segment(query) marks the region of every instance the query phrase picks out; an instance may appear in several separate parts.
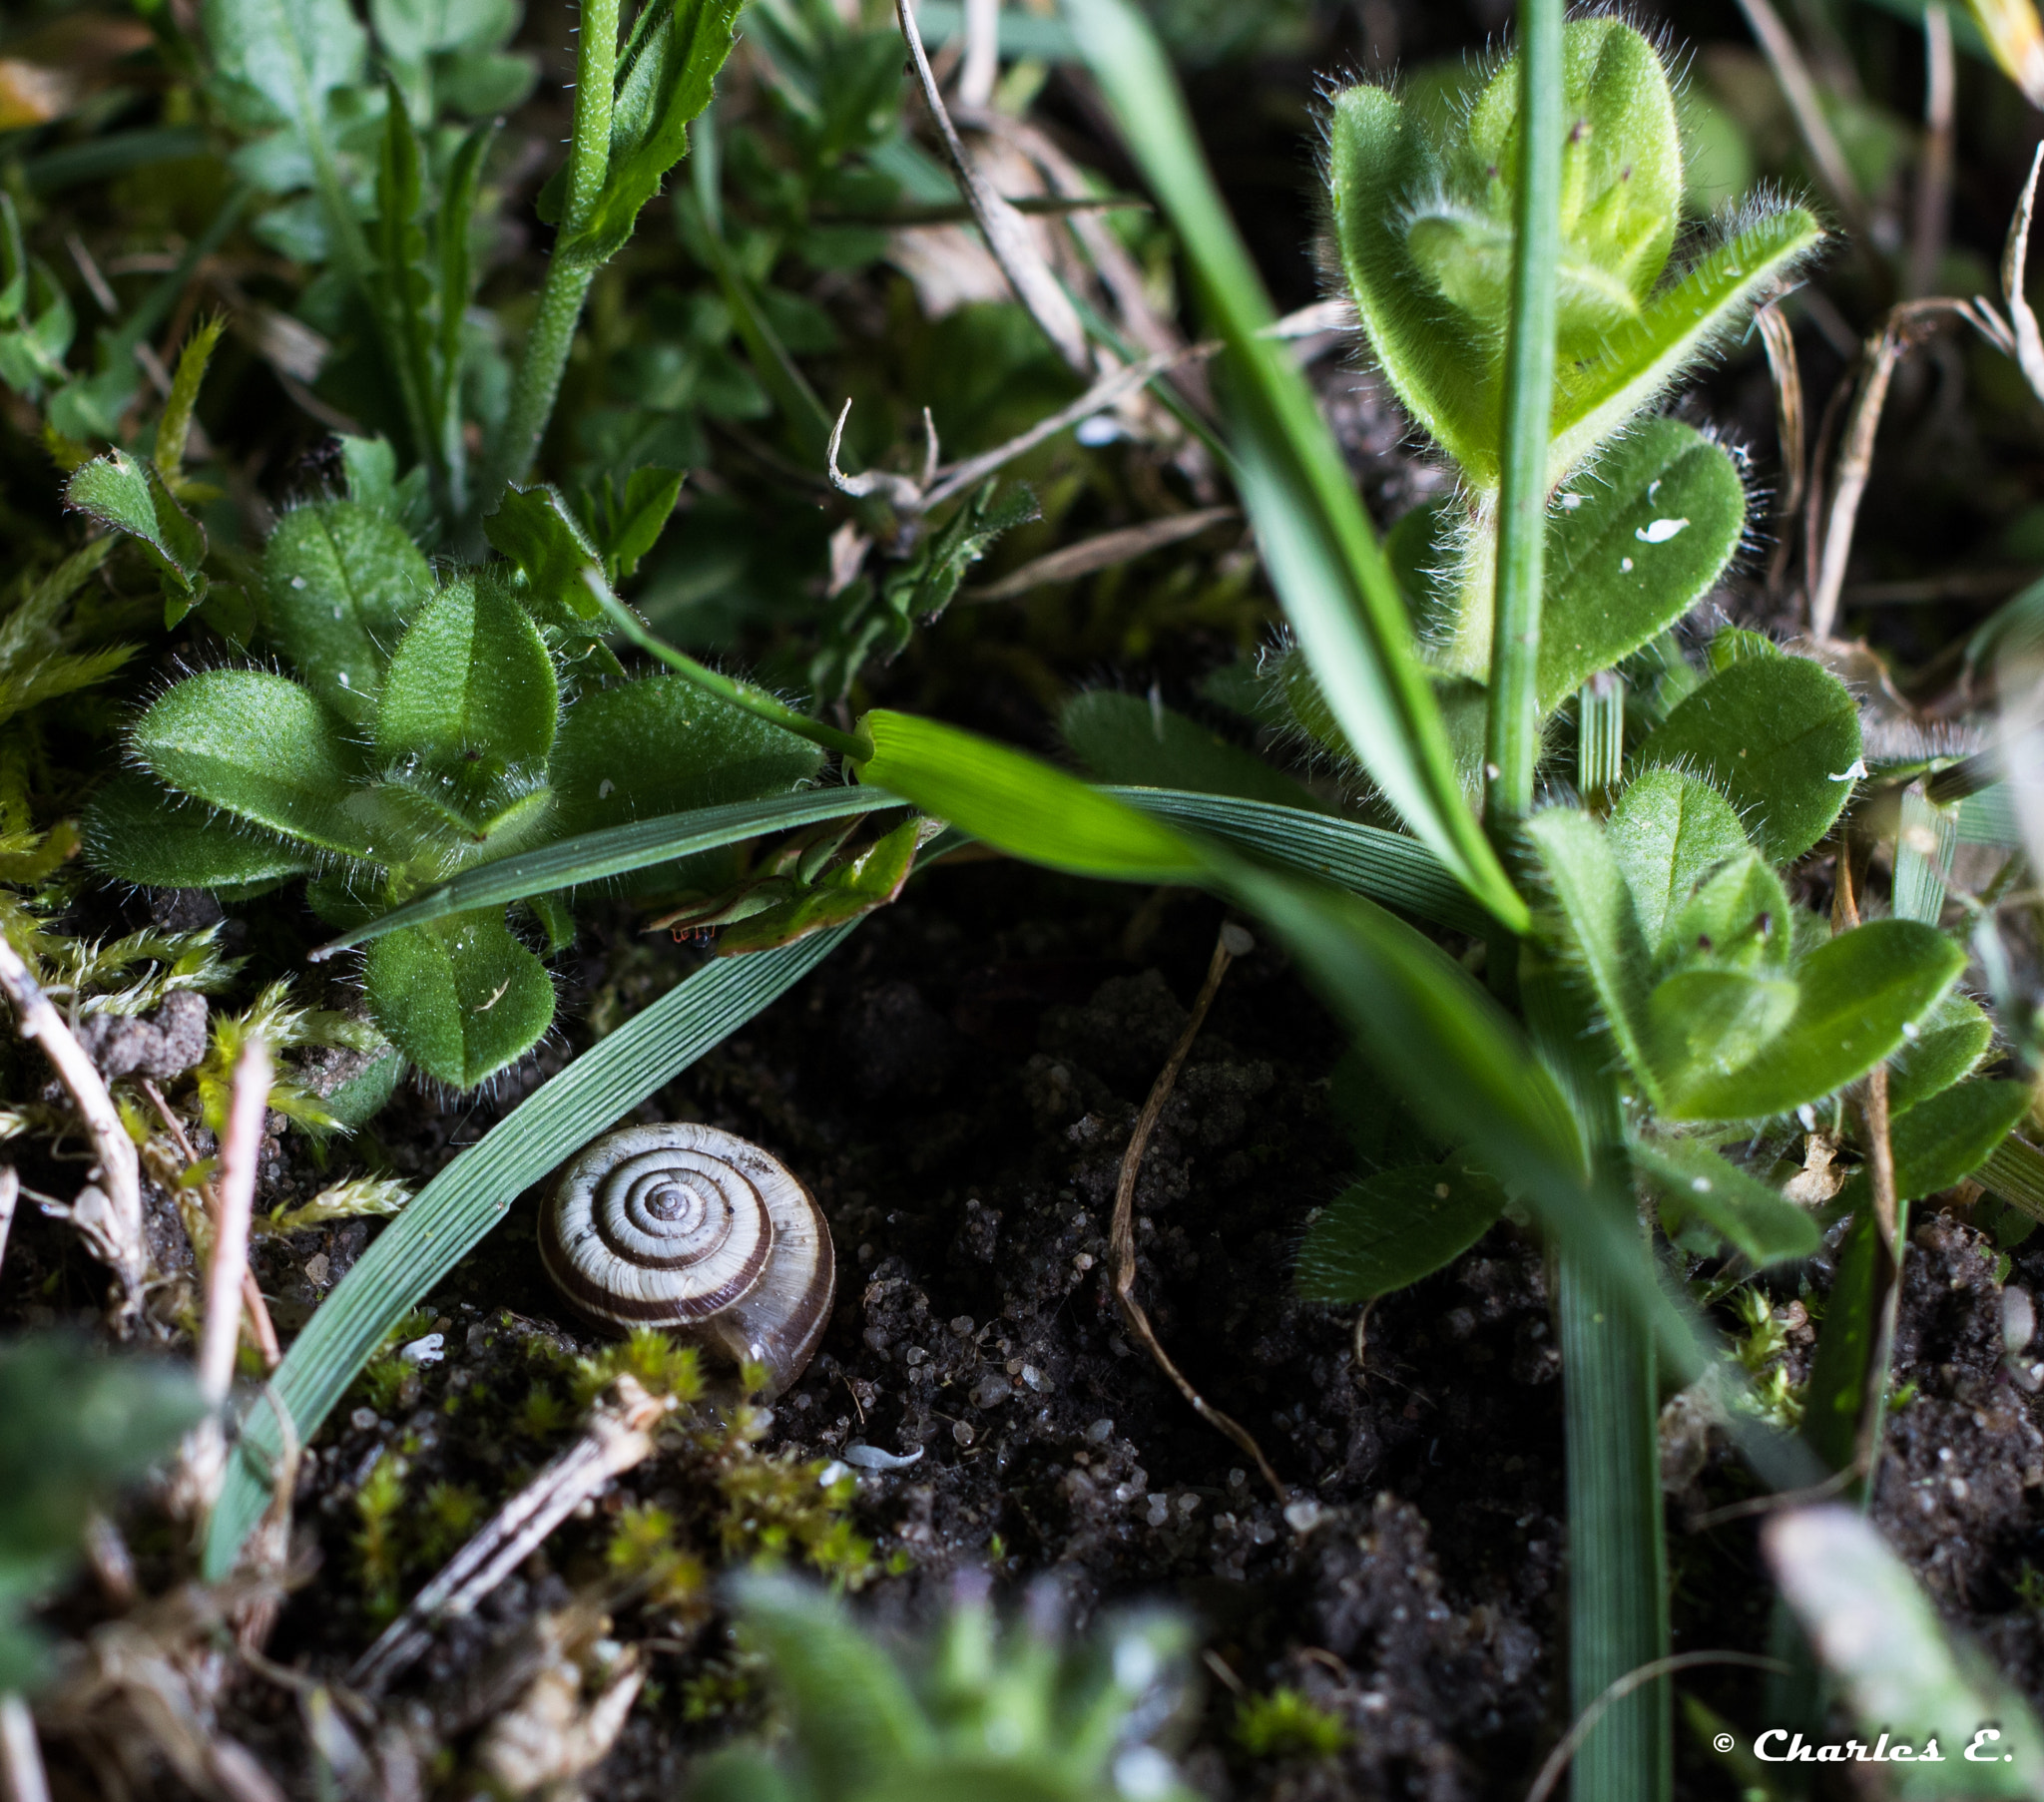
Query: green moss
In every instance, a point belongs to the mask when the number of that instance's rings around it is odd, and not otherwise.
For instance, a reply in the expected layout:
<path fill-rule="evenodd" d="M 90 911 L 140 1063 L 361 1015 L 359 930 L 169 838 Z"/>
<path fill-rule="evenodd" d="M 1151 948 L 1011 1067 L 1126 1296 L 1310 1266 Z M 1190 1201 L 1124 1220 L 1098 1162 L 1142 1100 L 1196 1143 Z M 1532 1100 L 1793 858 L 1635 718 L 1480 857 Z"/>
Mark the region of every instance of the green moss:
<path fill-rule="evenodd" d="M 1332 1757 L 1348 1746 L 1351 1736 L 1346 1724 L 1290 1687 L 1278 1687 L 1268 1694 L 1245 1696 L 1239 1704 L 1233 1734 L 1239 1746 L 1253 1758 Z"/>
<path fill-rule="evenodd" d="M 650 1505 L 628 1506 L 618 1519 L 606 1551 L 606 1564 L 614 1574 L 640 1586 L 649 1604 L 675 1612 L 699 1613 L 707 1611 L 707 1575 L 701 1560 L 679 1545 L 675 1518 L 666 1510 Z"/>
<path fill-rule="evenodd" d="M 577 1409 L 584 1412 L 619 1374 L 631 1374 L 652 1396 L 672 1397 L 685 1406 L 700 1400 L 703 1390 L 699 1353 L 694 1346 L 684 1345 L 655 1328 L 639 1328 L 626 1341 L 574 1361 L 571 1391 Z"/>
<path fill-rule="evenodd" d="M 855 1588 L 873 1574 L 874 1559 L 870 1543 L 854 1531 L 846 1512 L 856 1492 L 856 1480 L 847 1474 L 826 1484 L 820 1479 L 828 1464 L 821 1460 L 802 1461 L 761 1455 L 735 1431 L 725 1449 L 716 1480 L 725 1505 L 717 1531 L 727 1559 L 770 1563 L 803 1562 L 836 1583 Z"/>
<path fill-rule="evenodd" d="M 356 1493 L 357 1527 L 352 1539 L 366 1609 L 372 1619 L 381 1622 L 392 1618 L 398 1610 L 401 1566 L 397 1543 L 397 1527 L 404 1494 L 405 1461 L 387 1452 L 381 1455 Z"/>
<path fill-rule="evenodd" d="M 544 1383 L 535 1383 L 520 1403 L 515 1419 L 516 1428 L 521 1434 L 534 1439 L 548 1438 L 564 1430 L 574 1418 L 571 1410 L 551 1386 Z"/>
<path fill-rule="evenodd" d="M 482 1500 L 466 1486 L 443 1481 L 431 1485 L 425 1493 L 410 1561 L 435 1567 L 443 1563 L 473 1535 L 484 1514 Z"/>

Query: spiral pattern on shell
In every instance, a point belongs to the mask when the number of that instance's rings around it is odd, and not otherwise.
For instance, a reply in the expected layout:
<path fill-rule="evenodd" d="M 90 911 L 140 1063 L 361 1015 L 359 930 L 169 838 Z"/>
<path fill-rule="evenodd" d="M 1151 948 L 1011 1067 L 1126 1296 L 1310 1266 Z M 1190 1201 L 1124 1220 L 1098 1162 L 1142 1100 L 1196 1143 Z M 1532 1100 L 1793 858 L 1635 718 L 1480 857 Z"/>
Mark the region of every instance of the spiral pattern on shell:
<path fill-rule="evenodd" d="M 543 1208 L 539 1239 L 542 1264 L 558 1289 L 582 1315 L 615 1331 L 652 1324 L 768 1369 L 770 1395 L 800 1375 L 827 1321 L 834 1292 L 834 1257 L 826 1223 L 807 1188 L 765 1150 L 727 1131 L 694 1123 L 623 1127 L 591 1143 L 559 1173 Z"/>

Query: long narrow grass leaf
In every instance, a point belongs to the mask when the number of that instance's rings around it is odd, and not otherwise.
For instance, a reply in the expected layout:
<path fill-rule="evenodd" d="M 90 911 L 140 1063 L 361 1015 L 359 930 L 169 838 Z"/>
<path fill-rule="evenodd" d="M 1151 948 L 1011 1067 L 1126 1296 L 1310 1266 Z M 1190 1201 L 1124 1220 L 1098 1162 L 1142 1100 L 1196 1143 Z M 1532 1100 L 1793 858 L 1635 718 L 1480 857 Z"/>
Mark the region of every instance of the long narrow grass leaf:
<path fill-rule="evenodd" d="M 311 961 L 320 961 L 397 929 L 460 912 L 507 903 L 566 888 L 587 885 L 768 833 L 884 807 L 893 799 L 883 790 L 862 787 L 819 789 L 648 818 L 562 840 L 474 868 L 419 898 L 361 925 L 311 952 Z"/>
<path fill-rule="evenodd" d="M 308 1441 L 391 1327 L 498 1221 L 523 1190 L 781 995 L 832 951 L 852 929 L 848 924 L 772 951 L 711 963 L 570 1065 L 437 1175 L 373 1244 L 311 1318 L 247 1421 L 208 1533 L 204 1569 L 213 1579 L 226 1575 L 267 1499 L 282 1440 L 276 1410 L 288 1415 L 294 1444 Z"/>
<path fill-rule="evenodd" d="M 1465 886 L 1509 927 L 1522 931 L 1529 916 L 1466 807 L 1438 705 L 1414 651 L 1402 599 L 1312 394 L 1282 345 L 1260 335 L 1276 314 L 1212 180 L 1175 81 L 1152 32 L 1125 0 L 1076 0 L 1065 13 L 1135 158 L 1178 229 L 1210 319 L 1228 349 L 1223 368 L 1239 485 L 1258 531 L 1266 564 L 1336 719 L 1392 805 Z"/>

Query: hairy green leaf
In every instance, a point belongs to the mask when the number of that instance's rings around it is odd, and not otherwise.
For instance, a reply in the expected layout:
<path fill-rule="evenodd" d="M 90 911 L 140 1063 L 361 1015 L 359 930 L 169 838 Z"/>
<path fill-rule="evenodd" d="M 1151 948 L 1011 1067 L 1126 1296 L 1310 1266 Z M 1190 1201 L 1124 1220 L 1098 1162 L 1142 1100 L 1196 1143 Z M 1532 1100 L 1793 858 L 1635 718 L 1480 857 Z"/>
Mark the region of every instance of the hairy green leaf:
<path fill-rule="evenodd" d="M 809 743 L 677 676 L 658 674 L 610 688 L 584 692 L 563 716 L 549 767 L 556 798 L 556 830 L 564 835 L 598 830 L 653 816 L 755 799 L 789 789 L 816 774 L 821 754 Z"/>
<path fill-rule="evenodd" d="M 181 802 L 139 772 L 118 772 L 99 791 L 83 816 L 85 855 L 92 867 L 124 881 L 161 888 L 248 889 L 309 873 L 318 867 L 319 855 L 307 847 L 197 803 Z"/>
<path fill-rule="evenodd" d="M 1668 922 L 1663 967 L 1703 965 L 1771 975 L 1785 975 L 1791 958 L 1793 931 L 1790 907 L 1779 876 L 1757 853 L 1747 850 L 1723 864 L 1707 876 Z"/>
<path fill-rule="evenodd" d="M 1640 422 L 1557 496 L 1547 532 L 1538 685 L 1540 707 L 1551 711 L 1588 677 L 1632 655 L 1690 611 L 1715 584 L 1742 540 L 1747 499 L 1740 471 L 1725 450 L 1678 420 L 1655 418 Z"/>
<path fill-rule="evenodd" d="M 1664 1196 L 1664 1221 L 1672 1235 L 1679 1231 L 1682 1213 L 1700 1218 L 1757 1268 L 1789 1259 L 1812 1256 L 1822 1240 L 1815 1220 L 1773 1188 L 1694 1139 L 1637 1140 L 1630 1150 L 1635 1166 L 1653 1180 Z"/>
<path fill-rule="evenodd" d="M 659 193 L 669 171 L 688 153 L 688 128 L 711 101 L 714 81 L 732 49 L 744 0 L 650 0 L 618 65 L 608 172 L 587 225 L 579 234 L 561 245 L 557 253 L 592 262 L 606 261 L 628 240 L 643 207 Z"/>
<path fill-rule="evenodd" d="M 302 129 L 315 128 L 325 114 L 330 90 L 354 85 L 361 79 L 367 39 L 346 0 L 204 0 L 202 15 L 207 48 L 221 76 L 255 91 L 279 120 L 291 121 Z"/>
<path fill-rule="evenodd" d="M 1891 1123 L 1890 1136 L 1897 1200 L 1906 1202 L 1946 1189 L 1973 1173 L 2024 1119 L 2032 1097 L 2027 1083 L 1969 1079 L 1924 1100 Z"/>
<path fill-rule="evenodd" d="M 1075 695 L 1059 714 L 1059 732 L 1078 761 L 1099 781 L 1137 786 L 1193 790 L 1317 811 L 1321 805 L 1302 785 L 1250 752 L 1232 744 L 1185 715 L 1156 703 L 1105 688 Z"/>
<path fill-rule="evenodd" d="M 597 620 L 602 610 L 589 585 L 591 575 L 609 591 L 603 576 L 603 560 L 565 499 L 552 486 L 507 490 L 496 512 L 482 522 L 488 542 L 516 564 L 529 583 L 538 619 L 544 624 Z"/>
<path fill-rule="evenodd" d="M 1646 1006 L 1648 1055 L 1663 1095 L 1664 1110 L 1674 1119 L 1699 1118 L 1690 1105 L 1691 1097 L 1751 1063 L 1796 1016 L 1797 984 L 1785 977 L 1724 968 L 1681 970 L 1656 984 Z"/>
<path fill-rule="evenodd" d="M 435 591 L 432 574 L 420 552 L 395 520 L 351 501 L 330 501 L 297 508 L 284 516 L 270 537 L 263 557 L 268 626 L 314 695 L 340 719 L 357 726 L 370 726 L 388 658 L 404 627 Z"/>
<path fill-rule="evenodd" d="M 428 1076 L 459 1090 L 471 1089 L 531 1049 L 553 1020 L 553 982 L 537 957 L 510 935 L 500 914 L 485 910 L 391 932 L 371 946 L 364 972 L 364 991 L 376 1022 L 395 1048 Z"/>
<path fill-rule="evenodd" d="M 1857 709 L 1845 687 L 1817 664 L 1802 658 L 1774 657 L 1735 661 L 1682 702 L 1639 748 L 1638 763 L 1685 768 L 1722 789 L 1770 860 L 1787 863 L 1807 850 L 1830 828 L 1852 792 L 1862 748 Z"/>
<path fill-rule="evenodd" d="M 266 672 L 217 669 L 184 679 L 155 701 L 130 732 L 130 750 L 148 770 L 173 789 L 321 850 L 372 858 L 377 854 L 369 821 L 349 808 L 350 751 L 337 726 L 304 686 Z"/>
<path fill-rule="evenodd" d="M 1718 864 L 1749 851 L 1749 842 L 1733 808 L 1713 786 L 1676 769 L 1649 768 L 1627 787 L 1613 808 L 1608 827 L 1615 853 L 1632 894 L 1635 911 L 1649 951 L 1657 957 L 1663 952 L 1667 925 L 1688 900 L 1699 882 Z"/>
<path fill-rule="evenodd" d="M 1305 1299 L 1340 1304 L 1357 1303 L 1405 1287 L 1447 1264 L 1476 1242 L 1501 1214 L 1507 1196 L 1497 1180 L 1457 1156 L 1446 1161 L 1383 1171 L 1349 1187 L 1311 1221 L 1298 1255 L 1296 1285 Z"/>
<path fill-rule="evenodd" d="M 1565 923 L 1567 947 L 1588 977 L 1607 1026 L 1627 1062 L 1653 1100 L 1658 1061 L 1650 1055 L 1647 980 L 1650 960 L 1616 850 L 1600 823 L 1586 813 L 1552 808 L 1527 821 L 1526 834 L 1536 849 Z"/>
<path fill-rule="evenodd" d="M 1744 1120 L 1784 1114 L 1827 1096 L 1892 1054 L 1956 979 L 1966 960 L 1960 949 L 1931 928 L 1914 922 L 1878 919 L 1838 936 L 1803 960 L 1796 970 L 1796 1006 L 1786 1027 L 1752 1060 L 1724 1074 L 1700 1077 L 1668 1110 L 1673 1119 Z"/>
<path fill-rule="evenodd" d="M 1954 991 L 1947 994 L 1922 1022 L 1889 1064 L 1889 1108 L 1892 1118 L 1900 1116 L 1970 1075 L 1985 1057 L 1993 1041 L 1993 1026 L 1985 1011 L 1969 997 Z"/>
<path fill-rule="evenodd" d="M 161 572 L 168 593 L 194 599 L 204 594 L 206 585 L 201 571 L 207 548 L 204 530 L 183 511 L 155 467 L 118 448 L 76 470 L 66 488 L 66 501 L 70 506 L 139 540 Z"/>
<path fill-rule="evenodd" d="M 430 770 L 466 789 L 472 773 L 495 777 L 512 764 L 543 762 L 554 743 L 559 700 L 551 660 L 529 615 L 498 585 L 461 581 L 435 595 L 406 630 L 390 660 L 374 721 L 377 754 L 388 762 L 420 755 Z"/>

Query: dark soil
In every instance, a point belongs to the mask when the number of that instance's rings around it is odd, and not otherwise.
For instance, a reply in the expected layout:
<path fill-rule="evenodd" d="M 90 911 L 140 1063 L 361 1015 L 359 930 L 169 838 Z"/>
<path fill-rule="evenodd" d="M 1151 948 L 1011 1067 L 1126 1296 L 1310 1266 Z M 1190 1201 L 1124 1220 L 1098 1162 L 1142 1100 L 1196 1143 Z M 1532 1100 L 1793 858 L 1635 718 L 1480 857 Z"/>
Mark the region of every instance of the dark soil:
<path fill-rule="evenodd" d="M 1110 1294 L 1106 1234 L 1119 1167 L 1136 1113 L 1183 1026 L 1221 915 L 1208 900 L 1083 886 L 992 863 L 932 871 L 806 982 L 644 1107 L 642 1117 L 705 1119 L 764 1143 L 814 1188 L 837 1235 L 839 1301 L 815 1363 L 775 1407 L 769 1449 L 822 1458 L 860 1442 L 917 1462 L 860 1476 L 855 1518 L 885 1569 L 859 1600 L 869 1618 L 903 1630 L 928 1623 L 958 1571 L 990 1569 L 1008 1596 L 1050 1582 L 1075 1627 L 1116 1602 L 1167 1597 L 1196 1617 L 1211 1677 L 1187 1768 L 1214 1797 L 1516 1797 L 1560 1727 L 1565 1563 L 1560 1380 L 1540 1252 L 1506 1223 L 1448 1270 L 1371 1309 L 1360 1363 L 1355 1315 L 1292 1296 L 1291 1256 L 1307 1218 L 1361 1167 L 1329 1093 L 1340 1038 L 1276 952 L 1261 948 L 1234 966 L 1151 1142 L 1137 1192 L 1139 1288 L 1163 1340 L 1212 1402 L 1246 1422 L 1292 1491 L 1284 1506 L 1128 1341 Z M 1924 1210 L 1909 1263 L 1896 1380 L 1914 1391 L 1893 1421 L 1875 1518 L 1940 1600 L 2033 1695 L 2044 1691 L 2044 1633 L 2023 1591 L 2044 1520 L 2044 1414 L 2006 1369 L 1995 1247 L 1950 1214 Z M 357 1385 L 318 1438 L 297 1483 L 296 1523 L 315 1564 L 269 1639 L 268 1657 L 331 1681 L 376 1634 L 357 1549 L 360 1487 L 386 1449 L 407 1453 L 406 1511 L 440 1484 L 464 1484 L 491 1510 L 555 1449 L 514 1425 L 541 1349 L 589 1348 L 539 1274 L 530 1194 L 427 1302 L 448 1347 L 380 1415 Z M 684 1449 L 643 1466 L 534 1555 L 473 1620 L 448 1628 L 386 1706 L 460 1746 L 536 1614 L 596 1577 L 613 1518 L 634 1499 L 669 1507 L 713 1559 L 715 1523 Z M 675 1797 L 691 1756 L 759 1719 L 760 1692 L 717 1614 L 690 1623 L 627 1609 L 614 1633 L 649 1642 L 654 1681 L 590 1789 L 607 1797 Z M 1677 1649 L 1766 1643 L 1766 1584 L 1748 1522 L 1684 1531 L 1704 1509 L 1748 1493 L 1737 1467 L 1719 1450 L 1673 1511 Z M 643 1005 L 686 972 L 691 954 L 632 936 L 624 919 L 571 973 L 568 1037 Z M 1335 1759 L 1248 1760 L 1232 1742 L 1232 1685 L 1298 1688 L 1353 1728 L 1353 1748 Z M 404 1095 L 376 1126 L 391 1161 L 424 1174 L 478 1135 L 565 1055 L 469 1108 Z M 300 1697 L 248 1677 L 231 1687 L 225 1721 L 296 1795 L 316 1793 Z M 370 1236 L 359 1221 L 261 1244 L 261 1282 L 287 1319 L 330 1289 Z M 33 1226 L 9 1260 L 5 1313 L 18 1317 L 62 1245 Z M 1735 1722 L 1757 1719 L 1757 1685 L 1704 1671 L 1692 1687 Z M 1711 1754 L 1684 1737 L 1682 1794 L 1734 1794 Z M 2019 1251 L 2008 1280 L 2044 1287 L 2043 1249 Z M 270 1176 L 305 1186 L 289 1134 Z"/>

